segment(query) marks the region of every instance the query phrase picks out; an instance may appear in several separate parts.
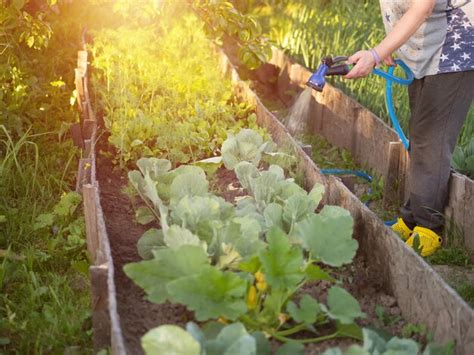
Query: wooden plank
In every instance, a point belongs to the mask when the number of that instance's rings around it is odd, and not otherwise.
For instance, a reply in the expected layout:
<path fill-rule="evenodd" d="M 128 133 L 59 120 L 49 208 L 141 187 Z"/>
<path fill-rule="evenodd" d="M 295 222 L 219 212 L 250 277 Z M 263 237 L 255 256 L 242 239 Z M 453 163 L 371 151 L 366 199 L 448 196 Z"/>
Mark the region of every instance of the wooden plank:
<path fill-rule="evenodd" d="M 80 123 L 76 123 L 72 125 L 71 124 L 70 131 L 73 142 L 75 146 L 81 149 L 84 149 L 84 144 L 82 135 L 82 131 Z"/>
<path fill-rule="evenodd" d="M 85 76 L 87 72 L 88 60 L 88 52 L 84 50 L 80 50 L 77 54 L 77 68 L 78 68 L 80 72 L 82 77 L 84 77 Z"/>
<path fill-rule="evenodd" d="M 86 184 L 91 184 L 91 176 L 92 160 L 89 158 L 80 158 L 79 163 L 76 181 L 76 192 L 82 194 L 82 186 Z"/>
<path fill-rule="evenodd" d="M 100 247 L 99 236 L 97 228 L 97 207 L 95 202 L 95 198 L 96 188 L 91 184 L 85 184 L 82 189 L 83 195 L 84 214 L 85 218 L 86 228 L 86 232 L 87 248 L 91 259 L 94 265 L 96 263 L 96 259 L 97 253 Z"/>
<path fill-rule="evenodd" d="M 87 113 L 88 119 L 95 121 L 96 120 L 95 115 L 92 109 L 92 104 L 90 98 L 88 87 L 88 80 L 87 76 L 83 78 L 84 88 L 84 97 L 87 104 L 87 106 L 85 110 Z"/>
<path fill-rule="evenodd" d="M 449 203 L 449 210 L 445 211 L 447 212 L 448 224 L 454 229 L 454 233 L 462 233 L 464 238 L 464 244 L 470 255 L 471 259 L 474 263 L 474 181 L 458 173 L 453 173 L 450 180 Z"/>
<path fill-rule="evenodd" d="M 84 139 L 91 139 L 92 137 L 93 131 L 96 124 L 96 121 L 89 119 L 85 119 L 83 125 L 82 132 Z"/>
<path fill-rule="evenodd" d="M 401 205 L 408 199 L 409 195 L 409 178 L 408 180 L 409 172 L 409 153 L 401 143 L 399 163 L 399 173 L 398 182 L 399 180 L 398 197 Z"/>
<path fill-rule="evenodd" d="M 109 348 L 111 344 L 111 329 L 108 305 L 108 269 L 107 262 L 103 264 L 91 266 L 89 270 L 90 274 L 91 282 L 92 300 L 91 298 L 92 306 L 93 340 L 94 352 L 96 353 L 101 350 Z"/>
<path fill-rule="evenodd" d="M 84 91 L 83 83 L 82 78 L 83 78 L 81 73 L 79 69 L 75 68 L 75 85 L 77 94 L 77 98 L 78 108 L 81 113 L 83 111 Z"/>
<path fill-rule="evenodd" d="M 403 148 L 401 142 L 390 142 L 389 147 L 387 168 L 384 177 L 384 181 L 383 204 L 384 208 L 388 208 L 394 205 L 399 205 L 400 203 L 399 196 L 400 174 L 399 170 L 401 166 L 400 161 L 401 154 L 400 152 Z"/>
<path fill-rule="evenodd" d="M 90 139 L 85 139 L 84 142 L 85 149 L 84 150 L 84 156 L 86 157 L 90 157 L 92 152 L 92 140 Z"/>

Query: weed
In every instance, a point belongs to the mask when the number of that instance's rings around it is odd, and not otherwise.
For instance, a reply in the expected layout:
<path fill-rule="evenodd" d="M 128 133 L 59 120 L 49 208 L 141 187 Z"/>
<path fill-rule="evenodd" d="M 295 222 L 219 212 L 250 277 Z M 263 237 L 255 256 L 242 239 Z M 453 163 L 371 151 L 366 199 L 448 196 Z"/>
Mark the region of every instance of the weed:
<path fill-rule="evenodd" d="M 472 307 L 474 307 L 474 284 L 465 281 L 455 287 L 456 290 L 461 297 Z"/>
<path fill-rule="evenodd" d="M 383 306 L 377 305 L 375 309 L 375 312 L 378 319 L 384 326 L 392 326 L 398 323 L 402 318 L 401 316 L 396 315 L 392 315 L 387 312 Z"/>
<path fill-rule="evenodd" d="M 444 265 L 467 266 L 470 264 L 469 255 L 464 246 L 464 238 L 462 230 L 456 225 L 452 219 L 446 218 L 444 243 L 443 248 L 439 249 L 435 254 L 426 259 L 431 263 L 435 265 Z"/>
<path fill-rule="evenodd" d="M 421 337 L 426 337 L 428 335 L 427 328 L 424 324 L 420 324 L 408 323 L 402 329 L 402 335 L 404 338 L 408 338 L 416 336 Z"/>

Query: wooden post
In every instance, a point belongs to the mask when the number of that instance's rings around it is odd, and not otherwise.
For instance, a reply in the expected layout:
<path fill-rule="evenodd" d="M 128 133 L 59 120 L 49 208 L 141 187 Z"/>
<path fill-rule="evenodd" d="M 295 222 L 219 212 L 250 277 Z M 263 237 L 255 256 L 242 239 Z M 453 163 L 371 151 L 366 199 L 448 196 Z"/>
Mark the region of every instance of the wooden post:
<path fill-rule="evenodd" d="M 83 107 L 82 107 L 84 99 L 84 94 L 83 77 L 81 73 L 81 70 L 76 68 L 75 71 L 75 85 L 77 93 L 77 96 L 79 111 L 83 112 Z"/>
<path fill-rule="evenodd" d="M 110 335 L 111 331 L 109 314 L 108 309 L 108 285 L 107 281 L 108 273 L 108 267 L 107 263 L 103 263 L 103 264 L 91 266 L 89 270 L 91 279 L 92 303 L 93 340 L 94 352 L 96 353 L 101 350 L 109 348 L 111 344 L 111 337 Z"/>
<path fill-rule="evenodd" d="M 98 231 L 97 226 L 97 209 L 95 197 L 96 192 L 96 188 L 91 184 L 85 184 L 82 189 L 83 193 L 83 199 L 84 211 L 86 227 L 86 234 L 87 246 L 91 259 L 94 265 L 96 263 L 97 253 L 100 247 L 100 243 Z"/>
<path fill-rule="evenodd" d="M 402 144 L 400 149 L 399 168 L 399 179 L 398 177 L 399 183 L 398 196 L 399 202 L 401 205 L 405 201 L 408 196 L 409 192 L 408 174 L 409 162 L 409 155 L 407 151 Z"/>
<path fill-rule="evenodd" d="M 92 137 L 93 130 L 96 123 L 94 120 L 89 119 L 85 119 L 83 124 L 82 133 L 84 139 L 91 139 Z"/>
<path fill-rule="evenodd" d="M 83 185 L 92 183 L 91 182 L 91 174 L 92 160 L 87 158 L 84 158 L 80 159 L 79 164 L 76 183 L 76 192 L 78 193 L 82 193 L 82 189 Z"/>
<path fill-rule="evenodd" d="M 81 50 L 82 51 L 78 51 L 77 63 L 77 67 L 81 72 L 82 75 L 80 76 L 85 76 L 87 71 L 88 58 L 88 54 L 87 51 Z"/>
<path fill-rule="evenodd" d="M 74 145 L 81 149 L 84 149 L 84 145 L 81 127 L 79 123 L 76 123 L 71 125 L 70 130 L 71 135 Z"/>
<path fill-rule="evenodd" d="M 387 169 L 385 175 L 385 180 L 383 198 L 383 205 L 385 209 L 392 205 L 398 205 L 400 201 L 399 199 L 400 171 L 400 158 L 402 153 L 403 147 L 401 142 L 390 142 L 389 145 L 388 160 Z"/>
<path fill-rule="evenodd" d="M 85 153 L 84 155 L 89 158 L 91 156 L 91 152 L 92 146 L 91 139 L 85 139 L 84 142 L 85 149 Z"/>

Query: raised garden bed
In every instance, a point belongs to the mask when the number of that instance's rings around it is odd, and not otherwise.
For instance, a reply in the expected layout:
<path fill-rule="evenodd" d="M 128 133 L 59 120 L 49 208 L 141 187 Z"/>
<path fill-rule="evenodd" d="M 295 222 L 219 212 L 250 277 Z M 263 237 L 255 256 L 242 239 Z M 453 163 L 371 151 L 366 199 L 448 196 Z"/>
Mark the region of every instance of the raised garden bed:
<path fill-rule="evenodd" d="M 474 330 L 469 328 L 474 322 L 473 312 L 442 280 L 426 263 L 392 234 L 371 211 L 366 208 L 338 179 L 321 175 L 312 161 L 295 142 L 282 125 L 263 105 L 256 95 L 249 89 L 248 85 L 240 80 L 237 73 L 223 53 L 219 53 L 223 72 L 231 77 L 235 89 L 242 100 L 255 106 L 258 123 L 269 131 L 273 139 L 282 149 L 295 152 L 299 167 L 304 173 L 304 182 L 309 189 L 316 183 L 321 183 L 326 189 L 322 204 L 338 205 L 348 209 L 355 221 L 354 236 L 359 242 L 359 254 L 353 268 L 341 272 L 341 278 L 346 280 L 345 285 L 361 302 L 363 309 L 369 316 L 368 320 L 371 324 L 376 320 L 375 303 L 384 304 L 396 315 L 399 309 L 407 321 L 426 324 L 434 332 L 436 341 L 456 340 L 458 354 L 470 354 L 473 349 Z M 108 298 L 108 311 L 111 322 L 111 343 L 115 353 L 140 353 L 139 337 L 153 326 L 166 323 L 183 324 L 192 319 L 192 315 L 181 306 L 167 304 L 155 305 L 143 300 L 144 293 L 127 278 L 122 270 L 123 264 L 140 260 L 136 248 L 136 241 L 145 230 L 134 223 L 134 212 L 129 198 L 122 193 L 127 181 L 123 172 L 113 168 L 108 154 L 99 156 L 96 164 L 95 151 L 97 147 L 104 152 L 112 152 L 106 143 L 102 142 L 96 147 L 92 138 L 90 160 L 92 164 L 92 173 L 88 182 L 92 185 L 94 199 L 92 205 L 86 206 L 86 217 L 92 213 L 98 219 L 89 218 L 88 236 L 98 230 L 100 250 L 104 249 L 104 259 L 97 260 L 108 272 L 102 281 L 107 280 Z M 228 198 L 236 197 L 227 191 L 229 184 L 236 185 L 236 179 L 221 169 L 216 176 L 215 186 Z M 319 283 L 316 291 L 309 285 L 305 292 L 318 294 L 323 288 Z M 321 353 L 322 347 L 309 346 L 306 350 L 310 353 Z M 102 223 L 102 205 L 105 216 L 106 233 Z M 325 349 L 335 343 L 328 342 L 322 345 Z M 336 344 L 344 345 L 348 342 L 344 340 Z M 100 184 L 100 202 L 97 198 Z M 111 252 L 107 251 L 110 240 Z M 97 180 L 95 170 L 97 165 Z M 107 337 L 107 331 L 102 334 Z M 90 186 L 83 186 L 87 190 Z"/>

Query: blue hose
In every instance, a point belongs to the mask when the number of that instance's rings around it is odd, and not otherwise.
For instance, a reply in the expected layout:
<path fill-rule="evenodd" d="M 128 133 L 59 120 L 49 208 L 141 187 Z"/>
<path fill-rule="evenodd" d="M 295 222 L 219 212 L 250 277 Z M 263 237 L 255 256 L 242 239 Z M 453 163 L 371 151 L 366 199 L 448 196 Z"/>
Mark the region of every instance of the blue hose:
<path fill-rule="evenodd" d="M 328 175 L 352 175 L 357 176 L 366 180 L 370 183 L 373 181 L 373 177 L 364 172 L 359 170 L 341 169 L 322 169 L 319 171 L 323 174 Z"/>
<path fill-rule="evenodd" d="M 409 141 L 405 135 L 401 127 L 395 112 L 393 101 L 393 95 L 392 86 L 394 82 L 401 85 L 410 85 L 414 79 L 414 74 L 406 64 L 401 60 L 398 59 L 394 62 L 401 67 L 405 71 L 406 78 L 401 78 L 394 75 L 395 66 L 390 66 L 387 72 L 375 68 L 372 73 L 382 77 L 386 80 L 385 95 L 385 100 L 388 113 L 393 126 L 406 150 L 409 151 Z M 364 172 L 359 170 L 339 169 L 321 169 L 320 172 L 326 175 L 354 175 L 366 179 L 370 184 L 373 180 L 373 177 Z M 388 226 L 393 225 L 396 221 L 388 221 L 384 223 Z M 366 202 L 367 207 L 370 200 Z"/>
<path fill-rule="evenodd" d="M 401 60 L 395 60 L 396 64 L 400 66 L 405 72 L 406 78 L 402 78 L 398 77 L 393 74 L 395 69 L 394 66 L 389 67 L 388 71 L 386 72 L 376 68 L 371 72 L 382 77 L 386 80 L 385 97 L 386 105 L 389 116 L 393 126 L 406 150 L 409 151 L 409 141 L 405 135 L 401 127 L 398 119 L 396 115 L 393 102 L 393 98 L 392 85 L 394 82 L 398 84 L 405 85 L 409 85 L 413 82 L 414 78 L 414 74 L 406 64 Z"/>

